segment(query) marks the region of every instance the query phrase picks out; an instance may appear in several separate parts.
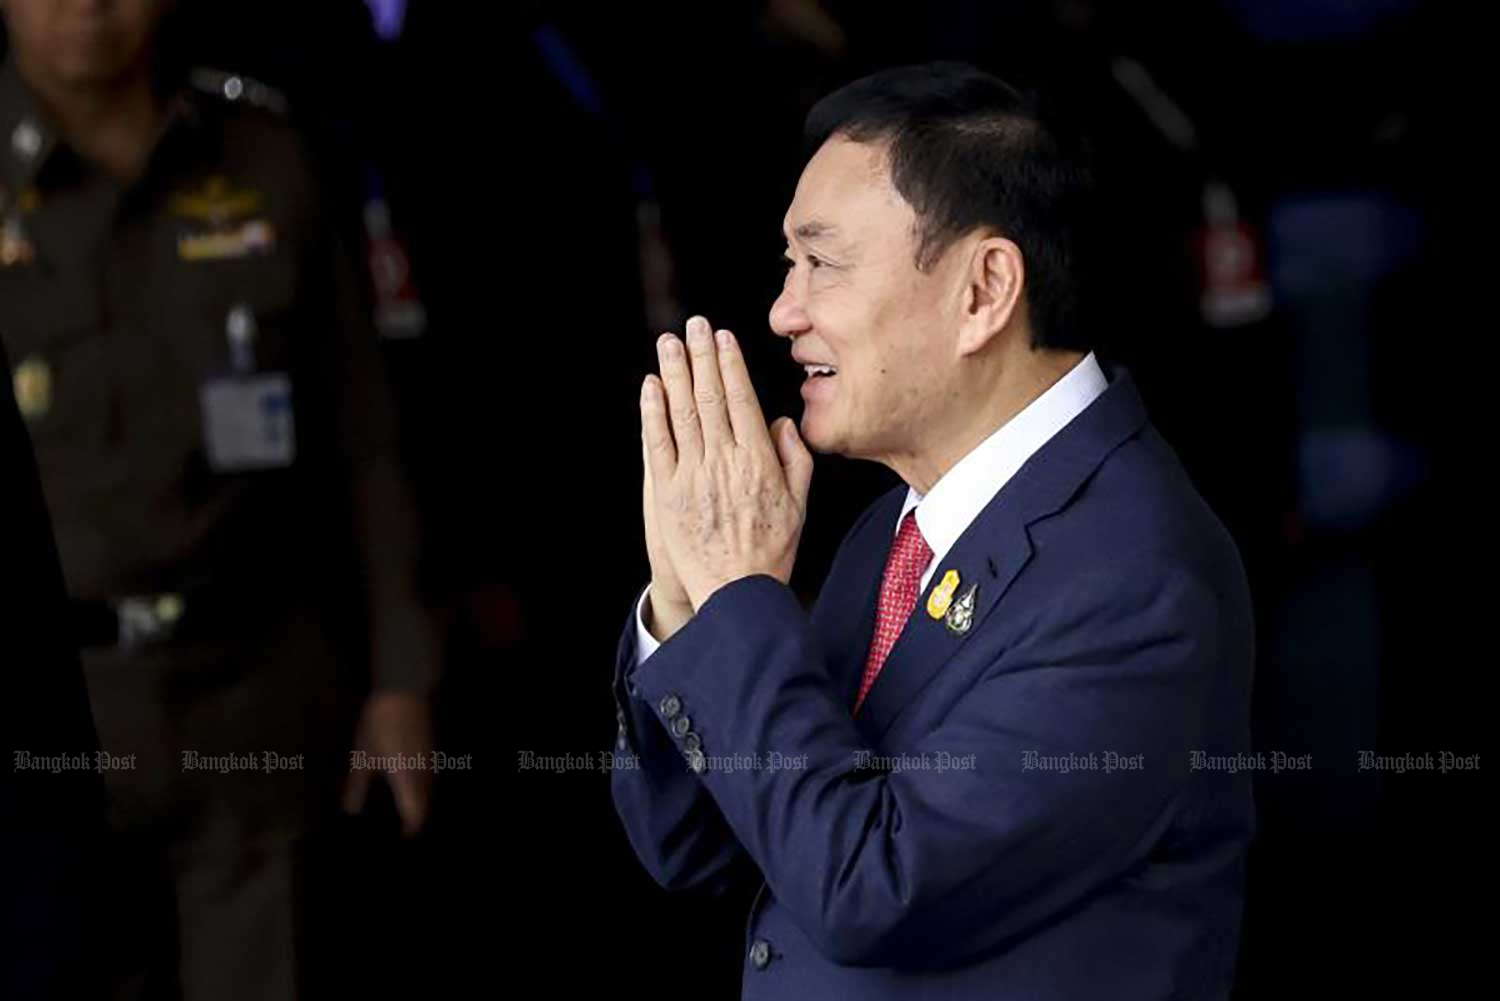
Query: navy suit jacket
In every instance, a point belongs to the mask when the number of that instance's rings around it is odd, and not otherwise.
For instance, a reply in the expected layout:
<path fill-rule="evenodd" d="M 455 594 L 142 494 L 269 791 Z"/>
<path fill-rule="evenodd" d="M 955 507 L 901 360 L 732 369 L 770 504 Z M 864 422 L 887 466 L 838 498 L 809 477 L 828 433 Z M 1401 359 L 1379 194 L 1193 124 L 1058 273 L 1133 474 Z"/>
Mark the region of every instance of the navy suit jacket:
<path fill-rule="evenodd" d="M 1237 954 L 1246 850 L 1254 826 L 1250 773 L 1211 767 L 1215 759 L 1248 752 L 1253 633 L 1248 587 L 1236 547 L 1150 422 L 1128 372 L 1114 368 L 1109 387 L 1009 480 L 943 558 L 857 715 L 850 714 L 873 630 L 877 592 L 906 488 L 886 493 L 849 530 L 810 615 L 779 580 L 759 574 L 724 585 L 644 664 L 636 665 L 633 616 L 620 642 L 615 683 L 619 729 L 612 780 L 614 803 L 637 857 L 663 887 L 716 886 L 746 852 L 765 879 L 749 917 L 742 984 L 744 999 L 1042 999 L 1068 1001 L 1227 997 Z M 969 630 L 958 633 L 926 611 L 927 596 L 951 568 L 977 589 Z"/>

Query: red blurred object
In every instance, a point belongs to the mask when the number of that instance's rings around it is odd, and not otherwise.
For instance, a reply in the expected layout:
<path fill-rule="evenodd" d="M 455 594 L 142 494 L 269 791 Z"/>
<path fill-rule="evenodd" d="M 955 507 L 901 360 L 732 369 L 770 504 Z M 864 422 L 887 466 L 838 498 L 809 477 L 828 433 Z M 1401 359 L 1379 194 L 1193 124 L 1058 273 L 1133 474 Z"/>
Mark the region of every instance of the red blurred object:
<path fill-rule="evenodd" d="M 412 279 L 408 255 L 402 242 L 391 226 L 389 208 L 383 200 L 376 198 L 365 204 L 365 217 L 369 260 L 375 295 L 375 324 L 381 336 L 392 340 L 420 337 L 426 331 L 427 317 L 425 308 Z"/>
<path fill-rule="evenodd" d="M 1196 240 L 1201 283 L 1200 308 L 1204 322 L 1213 327 L 1235 327 L 1257 322 L 1269 314 L 1272 301 L 1271 290 L 1264 273 L 1264 256 L 1257 232 L 1239 218 L 1233 193 L 1223 184 L 1211 183 L 1204 190 L 1205 222 Z"/>

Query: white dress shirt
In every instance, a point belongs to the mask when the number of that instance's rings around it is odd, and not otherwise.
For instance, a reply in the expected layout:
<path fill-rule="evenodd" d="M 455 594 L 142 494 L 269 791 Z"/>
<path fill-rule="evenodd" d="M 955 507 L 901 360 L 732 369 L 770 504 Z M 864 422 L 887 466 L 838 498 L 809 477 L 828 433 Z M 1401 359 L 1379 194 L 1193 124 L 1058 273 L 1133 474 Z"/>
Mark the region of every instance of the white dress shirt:
<path fill-rule="evenodd" d="M 1108 382 L 1092 351 L 1049 389 L 964 456 L 940 478 L 924 496 L 910 486 L 901 511 L 890 529 L 894 537 L 907 512 L 915 508 L 917 525 L 933 554 L 920 582 L 920 592 L 925 591 L 935 570 L 964 531 L 1027 460 L 1087 407 L 1107 388 Z M 643 612 L 649 585 L 636 602 L 637 664 L 642 663 L 661 645 L 644 626 Z"/>

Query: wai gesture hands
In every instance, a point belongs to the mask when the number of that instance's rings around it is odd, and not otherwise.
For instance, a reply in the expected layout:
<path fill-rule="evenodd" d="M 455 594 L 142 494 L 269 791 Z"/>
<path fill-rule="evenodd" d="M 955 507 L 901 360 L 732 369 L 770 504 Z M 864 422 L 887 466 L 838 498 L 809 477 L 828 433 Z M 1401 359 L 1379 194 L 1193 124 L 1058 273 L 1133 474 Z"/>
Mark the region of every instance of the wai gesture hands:
<path fill-rule="evenodd" d="M 640 400 L 644 461 L 643 513 L 652 571 L 652 604 L 688 606 L 695 612 L 720 586 L 743 577 L 764 573 L 788 583 L 805 518 L 813 461 L 792 418 L 781 417 L 768 429 L 736 339 L 727 329 L 714 333 L 704 317 L 693 317 L 687 324 L 686 347 L 675 334 L 664 334 L 657 342 L 660 374 L 645 377 Z"/>

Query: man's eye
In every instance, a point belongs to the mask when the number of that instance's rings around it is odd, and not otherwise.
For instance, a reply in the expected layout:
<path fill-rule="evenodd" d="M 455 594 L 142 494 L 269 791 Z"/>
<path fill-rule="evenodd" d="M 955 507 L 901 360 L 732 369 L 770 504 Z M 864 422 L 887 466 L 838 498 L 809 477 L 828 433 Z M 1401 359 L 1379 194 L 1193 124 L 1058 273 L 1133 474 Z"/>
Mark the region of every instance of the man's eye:
<path fill-rule="evenodd" d="M 791 270 L 795 265 L 795 260 L 790 255 L 782 254 L 780 259 L 783 267 L 787 270 Z"/>

